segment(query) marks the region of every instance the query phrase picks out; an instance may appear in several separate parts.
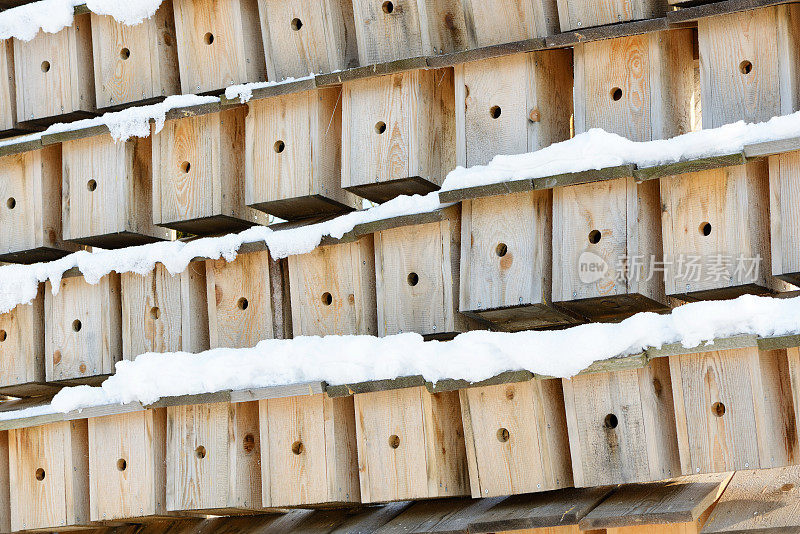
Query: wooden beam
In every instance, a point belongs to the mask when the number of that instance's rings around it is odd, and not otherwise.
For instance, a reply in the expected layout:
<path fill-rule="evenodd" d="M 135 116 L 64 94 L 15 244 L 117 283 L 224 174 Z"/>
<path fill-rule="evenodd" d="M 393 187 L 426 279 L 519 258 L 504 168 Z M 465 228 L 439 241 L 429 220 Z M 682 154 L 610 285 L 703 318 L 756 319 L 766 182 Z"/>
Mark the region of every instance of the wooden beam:
<path fill-rule="evenodd" d="M 666 17 L 652 19 L 624 22 L 620 23 L 569 31 L 546 37 L 546 43 L 549 48 L 571 47 L 579 43 L 650 33 L 670 29 L 670 24 Z"/>
<path fill-rule="evenodd" d="M 667 17 L 668 22 L 673 25 L 696 21 L 702 18 L 757 9 L 796 2 L 799 0 L 726 0 L 722 1 L 709 3 L 668 12 Z"/>

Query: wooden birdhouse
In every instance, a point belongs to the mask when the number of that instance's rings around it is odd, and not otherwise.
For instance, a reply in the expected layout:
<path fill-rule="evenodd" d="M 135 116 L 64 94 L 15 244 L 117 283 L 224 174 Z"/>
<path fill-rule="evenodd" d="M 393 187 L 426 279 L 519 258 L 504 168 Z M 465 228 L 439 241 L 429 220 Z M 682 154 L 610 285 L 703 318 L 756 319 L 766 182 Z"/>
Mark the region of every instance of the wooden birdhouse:
<path fill-rule="evenodd" d="M 800 202 L 800 152 L 786 152 L 769 157 L 769 199 L 771 275 L 795 285 L 800 285 L 800 251 L 796 245 L 800 239 L 800 221 L 796 216 L 796 208 Z M 756 218 L 763 218 L 763 213 L 757 213 Z M 761 269 L 766 270 L 770 265 L 764 264 Z"/>
<path fill-rule="evenodd" d="M 166 408 L 160 408 L 88 418 L 90 502 L 90 517 L 92 521 L 138 520 L 166 515 Z"/>
<path fill-rule="evenodd" d="M 378 333 L 380 337 L 405 332 L 416 332 L 428 337 L 445 337 L 468 330 L 468 318 L 458 312 L 460 235 L 460 206 L 454 206 L 439 212 L 441 219 L 437 221 L 387 229 L 374 234 L 378 321 Z"/>
<path fill-rule="evenodd" d="M 153 179 L 153 222 L 157 225 L 197 234 L 239 231 L 255 224 L 267 224 L 267 215 L 246 206 L 244 201 L 245 163 L 245 142 L 244 138 L 246 107 L 242 106 L 219 112 L 165 121 L 162 131 L 152 135 Z"/>
<path fill-rule="evenodd" d="M 9 457 L 9 450 L 8 431 L 0 432 L 0 532 L 11 532 L 11 510 L 9 470 L 10 472 Z"/>
<path fill-rule="evenodd" d="M 299 506 L 360 503 L 359 474 L 356 447 L 356 435 L 353 397 L 332 398 L 323 393 L 311 395 L 263 400 L 259 401 L 259 420 L 261 436 L 262 493 L 264 506 L 274 508 Z"/>
<path fill-rule="evenodd" d="M 453 70 L 447 69 L 409 71 L 385 76 L 350 81 L 343 83 L 342 146 L 342 186 L 353 193 L 376 202 L 383 202 L 402 194 L 426 193 L 438 189 L 447 173 L 455 167 L 456 147 Z"/>
<path fill-rule="evenodd" d="M 359 469 L 362 502 L 366 503 L 469 495 L 470 488 L 463 428 L 457 392 L 430 394 L 423 386 L 359 394 L 354 395 Z"/>
<path fill-rule="evenodd" d="M 341 187 L 341 87 L 337 86 L 280 96 L 250 101 L 246 120 L 245 177 L 245 201 L 247 205 L 286 220 L 297 219 L 358 209 L 362 200 Z"/>
<path fill-rule="evenodd" d="M 52 530 L 89 525 L 89 458 L 87 421 L 85 419 L 58 422 L 32 427 L 8 430 L 11 498 L 11 531 L 28 530 Z"/>
<path fill-rule="evenodd" d="M 167 509 L 171 511 L 187 511 L 201 514 L 224 515 L 262 511 L 261 463 L 258 403 L 253 402 L 176 406 L 167 408 Z"/>
<path fill-rule="evenodd" d="M 800 14 L 800 6 L 792 3 L 737 12 L 717 16 L 700 18 L 697 22 L 700 64 L 703 128 L 715 128 L 735 121 L 756 122 L 766 121 L 774 116 L 788 114 L 800 109 L 800 88 L 797 81 L 800 76 L 800 59 L 798 51 L 800 36 L 796 21 Z"/>
<path fill-rule="evenodd" d="M 573 30 L 578 30 L 590 27 L 637 20 L 665 17 L 668 6 L 664 0 L 634 0 L 630 1 L 618 0 L 557 0 L 559 21 L 562 32 Z"/>
<path fill-rule="evenodd" d="M 0 316 L 0 393 L 15 396 L 30 396 L 44 393 L 54 388 L 45 385 L 45 335 L 44 312 L 44 284 L 40 284 L 37 295 L 30 303 L 17 305 L 14 309 Z"/>
<path fill-rule="evenodd" d="M 708 299 L 731 298 L 746 293 L 762 294 L 789 288 L 788 284 L 770 275 L 769 182 L 767 161 L 762 159 L 743 165 L 665 177 L 660 180 L 663 209 L 662 220 L 665 269 L 666 294 L 685 299 Z"/>
<path fill-rule="evenodd" d="M 172 0 L 162 2 L 155 14 L 136 25 L 126 25 L 107 15 L 91 14 L 91 23 L 97 108 L 108 108 L 139 101 L 149 101 L 180 93 L 180 82 L 178 74 L 178 58 Z"/>
<path fill-rule="evenodd" d="M 289 337 L 284 331 L 284 313 L 288 314 L 289 310 L 284 308 L 282 264 L 272 259 L 267 250 L 239 254 L 230 264 L 223 259 L 206 260 L 206 278 L 210 347 L 242 348 L 255 346 L 260 340 Z"/>
<path fill-rule="evenodd" d="M 312 74 L 330 73 L 358 66 L 358 53 L 351 0 L 324 0 L 319 2 L 307 0 L 288 2 L 280 0 L 258 0 L 262 35 L 266 56 L 268 79 L 278 81 L 291 77 L 298 78 Z"/>
<path fill-rule="evenodd" d="M 476 498 L 545 491 L 573 486 L 562 388 L 559 380 L 551 379 L 464 389 L 460 391 L 461 409 L 470 475 L 469 479 L 472 496 Z"/>
<path fill-rule="evenodd" d="M 520 154 L 534 151 L 570 138 L 570 117 L 572 113 L 572 53 L 568 48 L 511 55 L 465 63 L 455 68 L 457 113 L 457 123 L 464 133 L 458 136 L 458 164 L 467 167 L 486 164 L 496 155 Z"/>
<path fill-rule="evenodd" d="M 562 380 L 572 463 L 573 480 L 576 487 L 585 487 L 660 480 L 677 476 L 681 473 L 675 425 L 675 413 L 669 363 L 665 358 L 651 360 L 644 368 L 582 375 Z"/>
<path fill-rule="evenodd" d="M 64 141 L 62 145 L 62 168 L 63 176 L 62 201 L 63 239 L 73 242 L 106 248 L 116 248 L 170 239 L 173 234 L 169 229 L 154 226 L 152 214 L 152 162 L 150 138 L 135 138 L 122 142 L 116 142 L 109 134 L 80 139 Z"/>
<path fill-rule="evenodd" d="M 463 4 L 468 40 L 476 48 L 497 45 L 543 37 L 558 33 L 559 25 L 557 8 L 555 0 L 466 0 Z"/>
<path fill-rule="evenodd" d="M 45 360 L 47 381 L 65 384 L 97 384 L 114 372 L 115 363 L 122 358 L 121 304 L 119 275 L 113 272 L 106 275 L 96 284 L 89 284 L 82 276 L 66 277 L 59 282 L 58 294 L 53 295 L 50 282 L 45 283 Z"/>
<path fill-rule="evenodd" d="M 378 335 L 375 281 L 375 261 L 373 237 L 370 233 L 355 241 L 319 247 L 307 254 L 288 256 L 288 263 L 292 316 L 293 337 L 316 335 Z"/>
<path fill-rule="evenodd" d="M 464 200 L 462 204 L 461 223 L 461 244 L 459 309 L 463 314 L 492 323 L 502 330 L 520 330 L 575 323 L 576 318 L 552 307 L 552 265 L 551 261 L 553 232 L 552 223 L 552 190 L 534 191 Z"/>
<path fill-rule="evenodd" d="M 171 275 L 162 264 L 156 264 L 154 270 L 144 276 L 130 272 L 121 274 L 122 302 L 122 359 L 131 360 L 146 352 L 173 352 L 180 351 L 196 353 L 209 349 L 208 306 L 206 300 L 206 267 L 204 261 L 194 261 L 180 274 Z"/>
<path fill-rule="evenodd" d="M 89 13 L 75 16 L 73 24 L 56 33 L 39 32 L 31 41 L 13 39 L 17 121 L 63 122 L 90 116 L 95 113 L 95 87 L 92 60 L 92 33 Z"/>
<path fill-rule="evenodd" d="M 355 23 L 355 30 L 360 64 L 363 66 L 421 56 L 429 56 L 471 48 L 470 37 L 467 32 L 464 10 L 461 2 L 450 0 L 352 0 Z"/>
<path fill-rule="evenodd" d="M 10 133 L 16 130 L 17 117 L 16 112 L 16 98 L 14 68 L 13 43 L 9 38 L 5 40 L 0 40 L 0 133 Z"/>
<path fill-rule="evenodd" d="M 797 455 L 798 445 L 792 390 L 795 385 L 790 383 L 790 369 L 796 364 L 788 362 L 786 350 L 760 351 L 755 347 L 723 350 L 669 357 L 681 466 L 684 474 L 725 472 L 737 470 L 769 468 L 797 464 L 800 460 Z"/>
<path fill-rule="evenodd" d="M 36 150 L 0 157 L 0 227 L 4 229 L 0 234 L 0 260 L 29 263 L 53 260 L 77 250 L 79 246 L 62 241 L 61 199 L 62 191 L 61 166 L 61 145 L 55 144 Z"/>
<path fill-rule="evenodd" d="M 173 0 L 174 14 L 181 87 L 184 94 L 213 92 L 235 84 L 265 81 L 267 77 L 264 48 L 262 43 L 257 0 L 217 0 L 209 3 L 204 0 Z"/>

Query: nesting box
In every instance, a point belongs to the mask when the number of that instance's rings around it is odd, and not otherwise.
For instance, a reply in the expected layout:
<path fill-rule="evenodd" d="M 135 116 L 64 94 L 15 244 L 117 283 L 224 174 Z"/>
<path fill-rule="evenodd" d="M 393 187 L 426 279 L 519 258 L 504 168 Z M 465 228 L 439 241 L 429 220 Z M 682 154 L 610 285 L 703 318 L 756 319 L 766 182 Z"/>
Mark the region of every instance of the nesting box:
<path fill-rule="evenodd" d="M 228 263 L 224 259 L 206 260 L 206 279 L 210 348 L 241 348 L 254 346 L 263 339 L 284 338 L 282 317 L 284 312 L 282 298 L 282 265 L 272 259 L 267 249 L 261 251 L 239 254 L 233 262 Z"/>
<path fill-rule="evenodd" d="M 53 389 L 45 384 L 45 361 L 44 284 L 40 284 L 37 295 L 30 303 L 17 305 L 14 309 L 0 316 L 0 393 L 15 396 L 33 396 Z"/>
<path fill-rule="evenodd" d="M 249 110 L 246 120 L 245 177 L 245 201 L 247 205 L 286 220 L 303 218 L 351 210 L 360 207 L 361 199 L 341 188 L 341 87 L 337 86 L 252 101 L 248 104 Z"/>
<path fill-rule="evenodd" d="M 36 150 L 0 157 L 0 225 L 4 230 L 0 234 L 0 260 L 29 263 L 54 260 L 78 249 L 77 245 L 64 242 L 62 236 L 61 202 L 62 190 L 61 167 L 61 144 L 55 144 Z"/>
<path fill-rule="evenodd" d="M 108 248 L 115 248 L 171 239 L 172 231 L 154 225 L 152 214 L 152 162 L 150 138 L 133 138 L 123 142 L 116 142 L 109 134 L 62 142 L 62 167 L 63 171 L 62 208 L 63 231 L 64 239 L 77 243 Z"/>
<path fill-rule="evenodd" d="M 65 122 L 69 119 L 83 118 L 95 114 L 95 91 L 92 58 L 92 35 L 90 14 L 75 15 L 73 24 L 55 33 L 39 32 L 30 42 L 13 39 L 17 121 Z"/>
<path fill-rule="evenodd" d="M 552 307 L 552 190 L 540 190 L 507 195 L 478 198 L 462 201 L 459 308 L 462 313 L 494 324 L 502 330 L 521 330 L 574 323 L 577 319 Z"/>
<path fill-rule="evenodd" d="M 372 234 L 361 237 L 357 241 L 318 247 L 309 254 L 288 256 L 289 287 L 291 302 L 293 336 L 321 335 L 376 335 L 378 331 L 375 284 L 375 260 Z"/>
<path fill-rule="evenodd" d="M 774 116 L 792 113 L 800 108 L 800 88 L 797 81 L 800 76 L 798 50 L 800 43 L 800 30 L 797 25 L 800 9 L 797 4 L 786 4 L 702 18 L 697 21 L 701 78 L 702 120 L 704 128 L 715 128 L 735 121 L 756 122 L 766 121 Z"/>
<path fill-rule="evenodd" d="M 675 425 L 675 413 L 669 363 L 665 358 L 651 360 L 644 368 L 602 373 L 580 375 L 562 381 L 566 411 L 574 483 L 576 487 L 584 487 L 660 480 L 680 475 L 681 471 Z"/>
<path fill-rule="evenodd" d="M 401 194 L 426 193 L 438 189 L 447 173 L 455 167 L 456 144 L 453 69 L 407 71 L 385 76 L 350 81 L 343 83 L 342 148 L 342 186 L 355 194 L 376 202 L 383 202 Z"/>
<path fill-rule="evenodd" d="M 108 108 L 139 101 L 147 101 L 180 93 L 180 81 L 178 75 L 178 61 L 172 0 L 161 3 L 155 14 L 136 25 L 128 26 L 117 21 L 111 16 L 91 14 L 91 23 L 96 91 L 96 104 L 98 108 Z"/>
<path fill-rule="evenodd" d="M 785 466 L 798 463 L 798 442 L 788 360 L 785 350 L 759 351 L 755 346 L 747 348 L 715 351 L 669 357 L 681 463 L 683 474 L 720 472 Z"/>
<path fill-rule="evenodd" d="M 213 92 L 235 84 L 265 81 L 267 73 L 259 23 L 258 0 L 217 0 L 213 2 L 202 0 L 173 0 L 174 14 L 181 87 L 184 94 Z"/>
<path fill-rule="evenodd" d="M 241 106 L 220 112 L 166 121 L 162 130 L 152 135 L 153 179 L 153 222 L 157 225 L 196 234 L 238 231 L 259 223 L 266 224 L 266 215 L 246 206 L 244 201 L 245 163 L 245 116 L 248 108 Z"/>
<path fill-rule="evenodd" d="M 45 425 L 9 430 L 9 450 L 11 501 L 11 531 L 26 530 L 51 530 L 89 525 L 89 458 L 87 421 L 86 419 L 51 423 Z"/>
<path fill-rule="evenodd" d="M 551 35 L 558 32 L 559 24 L 557 8 L 555 0 L 467 0 L 462 2 L 463 6 L 469 43 L 473 47 L 483 47 L 527 40 Z"/>
<path fill-rule="evenodd" d="M 800 201 L 800 152 L 795 151 L 769 156 L 769 202 L 771 271 L 772 275 L 794 285 L 800 285 L 800 251 L 796 245 L 800 240 L 800 221 L 796 216 L 796 207 Z"/>
<path fill-rule="evenodd" d="M 152 518 L 166 515 L 166 408 L 160 408 L 91 418 L 88 421 L 90 501 L 90 517 L 92 521 L 104 521 Z"/>
<path fill-rule="evenodd" d="M 455 68 L 456 81 L 457 125 L 464 133 L 458 136 L 458 164 L 467 167 L 486 164 L 497 154 L 519 154 L 534 151 L 570 138 L 570 117 L 572 113 L 572 53 L 569 48 L 518 54 L 465 63 Z"/>
<path fill-rule="evenodd" d="M 363 503 L 469 495 L 470 488 L 463 428 L 457 392 L 430 394 L 423 386 L 359 394 L 354 395 L 361 496 Z"/>
<path fill-rule="evenodd" d="M 237 513 L 251 513 L 262 510 L 259 419 L 258 402 L 220 403 L 167 407 L 167 509 L 171 511 L 187 511 L 201 514 L 226 515 Z"/>
<path fill-rule="evenodd" d="M 306 0 L 287 2 L 280 0 L 258 0 L 262 35 L 266 56 L 268 79 L 278 81 L 290 77 L 298 78 L 314 73 L 329 73 L 358 66 L 358 53 L 351 0 L 324 0 L 319 2 Z"/>
<path fill-rule="evenodd" d="M 462 2 L 455 0 L 352 0 L 359 59 L 362 66 L 422 56 L 428 56 L 471 48 L 471 42 L 467 30 Z"/>
<path fill-rule="evenodd" d="M 14 73 L 13 44 L 11 40 L 0 40 L 0 132 L 10 132 L 15 130 L 17 118 L 16 111 L 15 80 Z"/>
<path fill-rule="evenodd" d="M 360 498 L 353 397 L 332 398 L 322 392 L 315 395 L 259 400 L 259 420 L 261 436 L 262 493 L 264 507 L 281 507 L 329 504 L 360 503 Z"/>
<path fill-rule="evenodd" d="M 662 220 L 665 269 L 666 294 L 686 299 L 708 299 L 731 298 L 744 293 L 762 294 L 788 288 L 788 284 L 769 275 L 771 263 L 768 162 L 762 159 L 743 165 L 666 177 L 660 180 L 663 209 Z"/>
<path fill-rule="evenodd" d="M 445 337 L 468 329 L 467 317 L 458 312 L 460 235 L 460 209 L 458 205 L 441 211 L 441 221 L 386 229 L 374 234 L 378 323 L 378 336 L 385 336 L 405 332 L 416 332 L 428 337 Z"/>
<path fill-rule="evenodd" d="M 180 351 L 196 353 L 209 349 L 208 307 L 206 297 L 205 261 L 196 261 L 189 264 L 184 271 L 172 276 L 162 264 L 156 264 L 154 270 L 143 276 L 135 273 L 122 273 L 121 278 L 122 300 L 122 359 L 131 360 L 146 352 L 173 352 Z"/>
<path fill-rule="evenodd" d="M 666 2 L 662 0 L 634 0 L 630 1 L 618 0 L 557 0 L 558 10 L 558 18 L 560 22 L 561 31 L 566 31 L 636 20 L 656 18 L 665 16 L 668 7 Z"/>
<path fill-rule="evenodd" d="M 90 284 L 81 276 L 63 278 L 59 283 L 58 294 L 52 295 L 51 282 L 46 282 L 45 297 L 45 354 L 46 378 L 48 382 L 55 381 L 63 384 L 84 383 L 98 383 L 114 372 L 115 363 L 121 359 L 122 345 L 120 279 L 116 272 L 105 275 L 97 284 Z"/>
<path fill-rule="evenodd" d="M 9 467 L 9 452 L 8 431 L 0 433 L 0 532 L 11 532 L 11 517 Z"/>
<path fill-rule="evenodd" d="M 460 391 L 461 408 L 470 474 L 469 478 L 472 496 L 476 498 L 544 491 L 573 486 L 562 388 L 559 380 L 551 379 L 464 389 Z"/>

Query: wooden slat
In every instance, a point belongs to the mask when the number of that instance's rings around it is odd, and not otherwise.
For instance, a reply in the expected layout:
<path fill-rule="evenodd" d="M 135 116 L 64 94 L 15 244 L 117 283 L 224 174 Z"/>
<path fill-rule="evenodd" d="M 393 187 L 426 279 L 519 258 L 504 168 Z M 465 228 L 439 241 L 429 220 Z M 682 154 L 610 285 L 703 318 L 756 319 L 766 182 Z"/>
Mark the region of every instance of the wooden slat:
<path fill-rule="evenodd" d="M 486 512 L 490 508 L 502 500 L 502 498 L 473 499 L 449 499 L 418 502 L 381 528 L 377 530 L 375 534 L 420 534 L 424 533 L 453 534 L 467 534 L 471 532 L 470 527 L 471 523 Z"/>
<path fill-rule="evenodd" d="M 726 1 L 715 2 L 668 12 L 667 19 L 671 25 L 696 21 L 703 18 L 732 13 L 751 10 L 778 5 L 791 3 L 795 3 L 798 0 L 724 0 Z"/>
<path fill-rule="evenodd" d="M 317 88 L 317 77 L 286 82 L 278 83 L 274 85 L 252 89 L 250 100 L 256 100 L 295 93 L 303 92 Z M 225 107 L 241 105 L 240 97 L 236 97 L 232 99 L 227 98 L 224 94 L 220 98 L 220 103 L 221 107 Z"/>
<path fill-rule="evenodd" d="M 673 163 L 649 167 L 637 167 L 634 173 L 635 179 L 640 182 L 657 178 L 700 171 L 727 167 L 745 164 L 747 160 L 744 152 L 741 152 L 732 154 L 708 157 L 690 160 L 683 160 Z"/>
<path fill-rule="evenodd" d="M 235 403 L 289 397 L 311 395 L 324 393 L 326 386 L 324 382 L 309 382 L 299 384 L 249 389 L 233 391 L 230 394 L 230 402 Z"/>
<path fill-rule="evenodd" d="M 800 137 L 787 138 L 751 144 L 744 146 L 744 156 L 749 159 L 768 156 L 793 151 L 800 150 Z"/>
<path fill-rule="evenodd" d="M 584 29 L 569 31 L 546 37 L 547 47 L 569 47 L 579 43 L 650 33 L 669 29 L 670 25 L 666 17 L 652 19 L 633 21 L 594 27 Z"/>

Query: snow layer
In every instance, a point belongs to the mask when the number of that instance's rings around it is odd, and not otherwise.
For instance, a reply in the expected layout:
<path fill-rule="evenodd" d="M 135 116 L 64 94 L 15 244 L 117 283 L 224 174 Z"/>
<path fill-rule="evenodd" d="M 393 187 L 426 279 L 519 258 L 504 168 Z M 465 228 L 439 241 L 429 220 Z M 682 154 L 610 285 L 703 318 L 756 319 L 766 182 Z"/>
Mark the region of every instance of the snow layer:
<path fill-rule="evenodd" d="M 97 14 L 111 16 L 116 20 L 126 25 L 133 25 L 138 24 L 153 16 L 163 0 L 42 0 L 0 12 L 0 39 L 16 38 L 25 41 L 31 41 L 40 30 L 47 33 L 56 33 L 73 24 L 74 7 L 85 3 L 89 10 Z"/>
<path fill-rule="evenodd" d="M 137 401 L 147 405 L 163 397 L 323 381 L 333 385 L 417 375 L 433 382 L 447 378 L 480 381 L 510 370 L 527 370 L 537 374 L 565 378 L 573 376 L 597 360 L 640 353 L 647 348 L 677 342 L 690 349 L 712 340 L 742 334 L 773 336 L 800 333 L 800 298 L 778 299 L 746 295 L 734 300 L 692 303 L 677 308 L 670 314 L 640 313 L 617 324 L 586 324 L 563 330 L 510 333 L 475 331 L 462 334 L 451 341 L 423 341 L 421 335 L 409 333 L 381 338 L 366 336 L 301 337 L 289 340 L 265 340 L 247 349 L 213 349 L 199 354 L 177 353 L 148 353 L 117 364 L 116 373 L 98 387 L 82 386 L 63 389 L 52 401 L 53 411 L 66 412 L 86 407 Z"/>
<path fill-rule="evenodd" d="M 289 77 L 280 81 L 275 81 L 255 82 L 228 86 L 225 91 L 225 96 L 228 100 L 239 99 L 242 104 L 246 103 L 252 98 L 252 94 L 254 90 L 282 85 L 314 78 L 315 74 L 311 73 L 308 75 L 297 78 Z"/>

